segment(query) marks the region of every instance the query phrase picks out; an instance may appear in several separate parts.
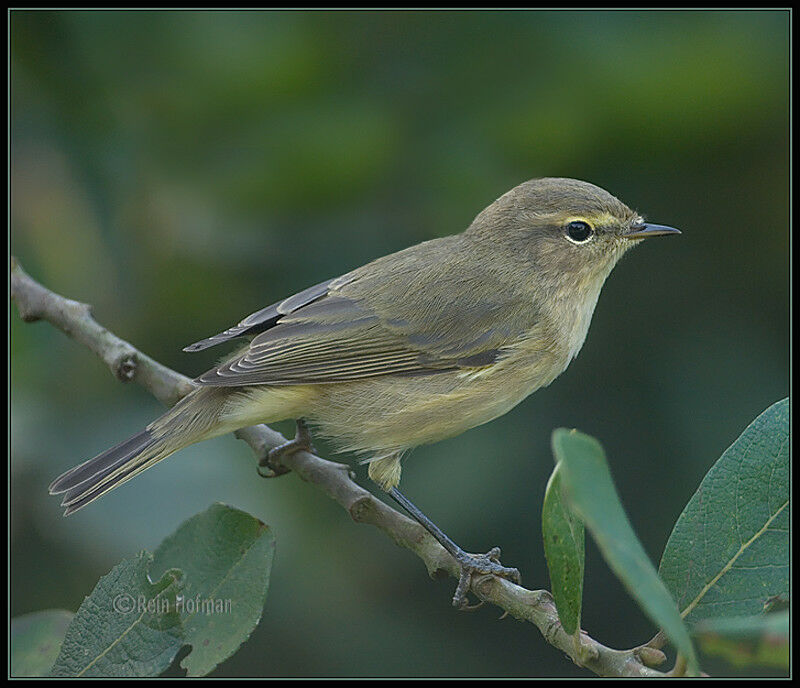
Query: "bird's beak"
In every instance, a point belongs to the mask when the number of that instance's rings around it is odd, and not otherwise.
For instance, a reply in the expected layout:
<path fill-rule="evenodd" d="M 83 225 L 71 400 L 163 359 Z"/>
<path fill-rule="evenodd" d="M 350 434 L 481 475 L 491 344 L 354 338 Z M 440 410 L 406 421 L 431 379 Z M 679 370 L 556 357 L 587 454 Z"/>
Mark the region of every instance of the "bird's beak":
<path fill-rule="evenodd" d="M 630 230 L 622 234 L 623 237 L 629 239 L 642 239 L 655 236 L 662 236 L 682 233 L 678 229 L 668 226 L 649 223 L 644 223 L 631 226 Z"/>

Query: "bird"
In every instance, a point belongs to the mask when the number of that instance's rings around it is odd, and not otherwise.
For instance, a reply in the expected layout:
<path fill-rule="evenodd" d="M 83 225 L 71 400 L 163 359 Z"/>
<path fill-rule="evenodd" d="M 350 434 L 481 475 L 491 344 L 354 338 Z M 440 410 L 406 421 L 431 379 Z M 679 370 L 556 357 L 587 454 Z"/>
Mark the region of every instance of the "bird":
<path fill-rule="evenodd" d="M 411 448 L 443 440 L 495 419 L 559 376 L 582 348 L 603 283 L 621 257 L 645 238 L 679 234 L 674 227 L 650 223 L 607 191 L 591 183 L 569 178 L 545 177 L 522 182 L 482 210 L 463 232 L 419 243 L 322 282 L 257 311 L 226 330 L 184 348 L 191 353 L 246 338 L 247 344 L 193 381 L 194 389 L 144 430 L 56 478 L 48 490 L 61 495 L 67 516 L 186 446 L 251 425 L 295 418 L 299 424 L 296 438 L 270 453 L 269 466 L 278 467 L 280 454 L 310 446 L 309 425 L 341 452 L 351 452 L 368 464 L 368 477 L 394 498 L 458 560 L 461 573 L 453 604 L 464 609 L 471 576 L 488 573 L 519 581 L 518 569 L 501 566 L 497 547 L 484 554 L 469 554 L 460 548 L 399 491 L 403 457 Z"/>

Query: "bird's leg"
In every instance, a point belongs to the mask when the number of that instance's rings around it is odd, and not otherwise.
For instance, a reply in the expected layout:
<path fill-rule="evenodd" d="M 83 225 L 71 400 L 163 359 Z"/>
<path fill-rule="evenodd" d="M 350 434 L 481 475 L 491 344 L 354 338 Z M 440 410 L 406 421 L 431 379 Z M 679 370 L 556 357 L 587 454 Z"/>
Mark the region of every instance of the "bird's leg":
<path fill-rule="evenodd" d="M 518 569 L 505 567 L 499 563 L 500 549 L 495 547 L 485 554 L 471 554 L 464 551 L 456 544 L 437 526 L 409 500 L 394 487 L 388 492 L 407 512 L 431 534 L 460 565 L 460 578 L 452 602 L 454 606 L 462 610 L 471 610 L 479 608 L 484 602 L 471 606 L 467 602 L 466 595 L 470 588 L 473 575 L 496 575 L 520 584 L 521 577 Z"/>
<path fill-rule="evenodd" d="M 296 433 L 295 438 L 279 445 L 268 451 L 266 455 L 259 460 L 257 469 L 260 476 L 267 478 L 276 477 L 284 474 L 290 472 L 290 469 L 282 465 L 280 461 L 282 457 L 300 450 L 313 451 L 312 440 L 310 431 L 306 423 L 303 419 L 296 419 Z M 262 472 L 262 468 L 267 469 Z"/>

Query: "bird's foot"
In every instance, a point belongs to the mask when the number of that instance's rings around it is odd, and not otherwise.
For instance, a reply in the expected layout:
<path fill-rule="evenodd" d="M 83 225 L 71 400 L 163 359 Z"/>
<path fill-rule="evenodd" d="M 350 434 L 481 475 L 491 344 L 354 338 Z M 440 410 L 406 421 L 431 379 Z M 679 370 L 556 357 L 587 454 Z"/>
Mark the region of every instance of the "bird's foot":
<path fill-rule="evenodd" d="M 469 604 L 466 597 L 471 585 L 474 576 L 483 575 L 495 575 L 518 584 L 522 581 L 519 569 L 502 566 L 499 561 L 500 557 L 500 551 L 499 547 L 495 547 L 485 554 L 470 554 L 462 550 L 454 554 L 460 566 L 460 578 L 452 602 L 453 606 L 463 611 L 473 611 L 484 605 L 483 600 L 473 606 Z"/>
<path fill-rule="evenodd" d="M 279 445 L 268 451 L 266 455 L 259 460 L 257 470 L 260 476 L 266 478 L 278 477 L 291 471 L 281 463 L 281 459 L 286 456 L 298 451 L 313 451 L 312 440 L 310 430 L 303 419 L 297 419 L 296 424 L 296 433 L 295 438 Z"/>
<path fill-rule="evenodd" d="M 521 580 L 520 571 L 515 568 L 504 567 L 500 563 L 500 549 L 495 547 L 485 554 L 471 554 L 464 551 L 453 541 L 406 497 L 395 487 L 387 491 L 418 523 L 426 529 L 459 564 L 460 570 L 459 582 L 452 601 L 453 605 L 460 610 L 471 611 L 482 606 L 483 602 L 473 605 L 469 605 L 466 598 L 474 576 L 487 575 L 498 576 L 519 584 Z"/>

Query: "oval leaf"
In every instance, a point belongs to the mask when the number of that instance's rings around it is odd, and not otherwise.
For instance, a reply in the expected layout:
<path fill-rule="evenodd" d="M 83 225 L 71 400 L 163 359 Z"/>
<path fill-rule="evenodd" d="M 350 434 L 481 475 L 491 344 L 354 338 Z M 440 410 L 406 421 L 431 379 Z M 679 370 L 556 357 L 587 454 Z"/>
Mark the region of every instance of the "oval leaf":
<path fill-rule="evenodd" d="M 580 620 L 584 571 L 584 554 L 585 538 L 583 522 L 570 511 L 562 498 L 560 471 L 561 464 L 557 464 L 548 482 L 543 504 L 542 523 L 544 547 L 551 583 L 552 592 L 562 626 L 567 633 L 571 635 L 577 632 L 580 627 Z"/>
<path fill-rule="evenodd" d="M 73 612 L 62 610 L 47 610 L 28 614 L 12 619 L 10 629 L 10 673 L 12 677 L 38 677 L 45 676 L 53 665 L 59 653 L 67 628 L 75 616 Z"/>
<path fill-rule="evenodd" d="M 156 584 L 151 583 L 148 576 L 152 555 L 143 551 L 139 555 L 122 561 L 108 574 L 100 579 L 90 595 L 84 600 L 67 630 L 60 652 L 51 672 L 52 676 L 73 676 L 137 677 L 157 676 L 169 666 L 183 643 L 179 615 L 176 610 L 176 600 L 181 588 L 180 571 L 173 570 L 166 572 Z"/>
<path fill-rule="evenodd" d="M 665 587 L 635 534 L 621 504 L 610 474 L 602 447 L 596 439 L 577 431 L 560 428 L 553 432 L 552 445 L 556 460 L 563 465 L 562 480 L 570 507 L 576 510 L 590 531 L 606 561 L 649 618 L 660 627 L 686 660 L 692 673 L 697 672 L 697 660 L 691 640 L 674 601 Z"/>
<path fill-rule="evenodd" d="M 679 604 L 683 616 L 693 621 L 705 618 L 752 615 L 761 612 L 769 598 L 789 595 L 789 416 L 788 399 L 784 399 L 764 411 L 723 454 L 707 474 L 678 519 L 665 548 L 660 567 L 660 575 Z"/>
<path fill-rule="evenodd" d="M 163 541 L 154 554 L 153 574 L 178 566 L 184 573 L 183 595 L 178 602 L 185 642 L 191 644 L 193 649 L 180 663 L 190 676 L 204 676 L 236 651 L 249 636 L 259 621 L 265 604 L 275 546 L 274 536 L 267 526 L 247 513 L 222 504 L 214 504 L 207 510 L 187 520 L 171 535 Z"/>

